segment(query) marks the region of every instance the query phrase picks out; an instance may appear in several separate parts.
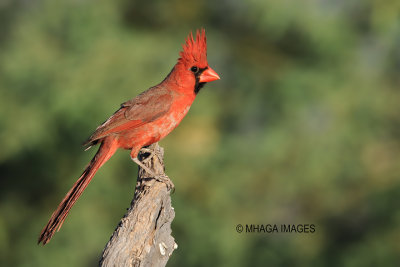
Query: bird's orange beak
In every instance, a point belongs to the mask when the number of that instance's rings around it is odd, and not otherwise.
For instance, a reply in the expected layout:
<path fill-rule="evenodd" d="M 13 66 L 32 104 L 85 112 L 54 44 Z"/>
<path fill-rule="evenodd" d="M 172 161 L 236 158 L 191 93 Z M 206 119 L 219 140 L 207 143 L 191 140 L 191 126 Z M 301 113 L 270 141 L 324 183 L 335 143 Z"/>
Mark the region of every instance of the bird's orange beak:
<path fill-rule="evenodd" d="M 205 70 L 204 70 L 200 76 L 199 82 L 203 83 L 204 82 L 210 82 L 215 80 L 219 80 L 220 79 L 219 75 L 211 68 L 209 67 Z"/>

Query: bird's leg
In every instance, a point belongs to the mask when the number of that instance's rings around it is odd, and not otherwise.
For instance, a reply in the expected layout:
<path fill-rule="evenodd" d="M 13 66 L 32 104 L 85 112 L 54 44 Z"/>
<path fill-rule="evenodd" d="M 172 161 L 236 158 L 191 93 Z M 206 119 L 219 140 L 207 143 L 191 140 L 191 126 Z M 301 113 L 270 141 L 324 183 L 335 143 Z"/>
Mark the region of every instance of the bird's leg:
<path fill-rule="evenodd" d="M 137 164 L 149 174 L 154 177 L 157 176 L 151 169 L 146 166 L 136 157 L 131 159 Z"/>

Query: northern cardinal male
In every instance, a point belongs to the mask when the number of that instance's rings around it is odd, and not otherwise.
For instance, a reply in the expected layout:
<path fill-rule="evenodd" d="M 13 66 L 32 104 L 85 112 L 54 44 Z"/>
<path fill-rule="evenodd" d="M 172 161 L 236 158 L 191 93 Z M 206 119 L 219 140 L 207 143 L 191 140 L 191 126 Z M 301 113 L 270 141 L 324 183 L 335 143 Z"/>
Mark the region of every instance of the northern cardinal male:
<path fill-rule="evenodd" d="M 99 150 L 54 212 L 49 221 L 40 234 L 38 242 L 44 245 L 49 242 L 55 232 L 59 230 L 72 207 L 101 166 L 115 153 L 118 148 L 129 149 L 132 160 L 145 169 L 149 171 L 137 158 L 140 149 L 158 141 L 170 133 L 181 121 L 188 111 L 200 89 L 208 82 L 220 79 L 217 73 L 207 65 L 207 51 L 205 30 L 197 31 L 195 41 L 191 32 L 186 40 L 177 63 L 167 77 L 159 84 L 150 88 L 131 100 L 124 103 L 108 120 L 101 124 L 85 143 L 89 148 L 94 145 L 100 144 Z"/>

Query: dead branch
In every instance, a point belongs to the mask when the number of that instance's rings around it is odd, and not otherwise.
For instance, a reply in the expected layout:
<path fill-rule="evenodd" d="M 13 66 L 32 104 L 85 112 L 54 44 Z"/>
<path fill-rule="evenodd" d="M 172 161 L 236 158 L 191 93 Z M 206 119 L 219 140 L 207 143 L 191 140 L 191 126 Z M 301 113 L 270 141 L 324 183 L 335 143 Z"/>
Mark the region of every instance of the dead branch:
<path fill-rule="evenodd" d="M 174 239 L 171 235 L 171 223 L 176 215 L 171 205 L 170 190 L 168 190 L 166 184 L 155 179 L 139 167 L 138 177 L 134 197 L 126 215 L 121 220 L 104 250 L 100 262 L 100 266 L 133 266 L 137 267 L 148 266 L 165 266 L 173 251 L 177 246 Z M 163 163 L 164 150 L 156 143 L 147 148 L 145 153 L 143 150 L 139 153 L 139 159 L 158 176 L 159 175 L 170 181 L 164 172 L 164 161 Z"/>

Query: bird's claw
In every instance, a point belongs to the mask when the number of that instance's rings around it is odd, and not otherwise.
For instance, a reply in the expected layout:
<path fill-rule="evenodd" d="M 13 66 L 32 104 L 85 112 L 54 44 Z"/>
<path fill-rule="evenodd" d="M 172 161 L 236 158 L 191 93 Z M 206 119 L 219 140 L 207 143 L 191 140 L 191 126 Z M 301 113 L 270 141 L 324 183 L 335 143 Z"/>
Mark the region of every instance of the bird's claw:
<path fill-rule="evenodd" d="M 136 157 L 131 159 L 136 163 L 149 175 L 148 178 L 152 178 L 166 185 L 168 191 L 172 191 L 173 192 L 175 191 L 175 187 L 173 183 L 168 176 L 163 173 L 164 174 L 157 174 L 152 170 L 144 164 L 148 162 L 154 155 L 156 155 L 153 150 L 146 148 L 142 148 L 140 152 L 149 153 L 151 154 L 141 161 Z"/>
<path fill-rule="evenodd" d="M 167 175 L 163 174 L 159 174 L 155 176 L 154 175 L 154 179 L 165 184 L 167 188 L 168 191 L 170 191 L 172 190 L 173 193 L 175 191 L 175 187 L 173 183 Z"/>

